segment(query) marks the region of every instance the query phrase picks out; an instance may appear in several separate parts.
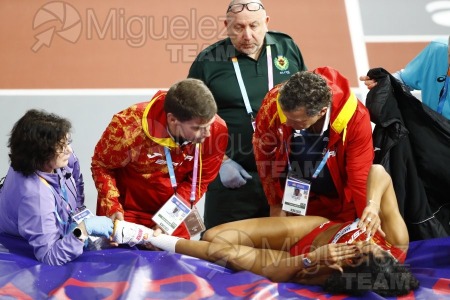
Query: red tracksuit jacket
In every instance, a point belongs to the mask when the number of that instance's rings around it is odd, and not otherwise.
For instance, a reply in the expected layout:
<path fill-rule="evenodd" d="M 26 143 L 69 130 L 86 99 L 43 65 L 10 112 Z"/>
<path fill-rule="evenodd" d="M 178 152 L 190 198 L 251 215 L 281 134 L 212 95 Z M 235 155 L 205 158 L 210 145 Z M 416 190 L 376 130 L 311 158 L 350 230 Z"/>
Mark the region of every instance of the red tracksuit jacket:
<path fill-rule="evenodd" d="M 370 118 L 369 114 L 366 108 L 355 96 L 350 89 L 348 80 L 337 71 L 328 67 L 324 67 L 311 71 L 324 77 L 332 91 L 333 96 L 331 105 L 330 132 L 328 147 L 331 155 L 327 161 L 327 165 L 339 195 L 338 201 L 319 194 L 310 194 L 310 198 L 315 200 L 308 203 L 307 215 L 316 215 L 339 221 L 352 221 L 361 214 L 366 205 L 366 181 L 374 156 Z M 254 151 L 258 170 L 268 201 L 270 205 L 281 203 L 282 199 L 284 186 L 281 186 L 278 174 L 286 169 L 290 141 L 293 129 L 285 124 L 285 117 L 277 102 L 280 84 L 267 93 L 256 119 L 256 128 L 253 139 Z M 288 149 L 284 146 L 288 144 Z"/>
<path fill-rule="evenodd" d="M 98 193 L 97 214 L 109 216 L 119 211 L 124 213 L 125 220 L 151 227 L 155 225 L 151 219 L 154 215 L 174 193 L 169 177 L 164 150 L 165 146 L 169 146 L 177 182 L 177 193 L 189 201 L 191 188 L 195 146 L 191 144 L 181 147 L 172 140 L 167 131 L 166 114 L 163 107 L 166 91 L 159 91 L 150 102 L 136 104 L 114 115 L 111 122 L 96 145 L 91 167 L 94 180 Z M 211 134 L 201 145 L 201 154 L 199 158 L 198 185 L 196 196 L 196 203 L 206 191 L 208 185 L 217 175 L 220 168 L 228 140 L 228 135 L 225 123 L 217 114 L 215 121 L 211 126 Z M 183 223 L 173 234 L 178 236 L 190 238 Z"/>

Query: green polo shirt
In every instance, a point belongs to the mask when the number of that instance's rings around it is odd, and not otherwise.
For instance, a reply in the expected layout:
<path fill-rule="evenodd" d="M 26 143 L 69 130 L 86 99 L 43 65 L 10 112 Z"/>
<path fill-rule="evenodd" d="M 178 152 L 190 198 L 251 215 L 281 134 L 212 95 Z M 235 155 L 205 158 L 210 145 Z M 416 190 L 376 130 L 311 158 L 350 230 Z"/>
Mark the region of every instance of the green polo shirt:
<path fill-rule="evenodd" d="M 208 86 L 215 98 L 218 108 L 218 113 L 226 122 L 229 132 L 229 142 L 226 154 L 241 165 L 248 171 L 257 171 L 253 152 L 252 141 L 253 129 L 251 125 L 251 119 L 247 112 L 236 76 L 231 57 L 237 57 L 243 80 L 255 118 L 262 101 L 269 89 L 268 82 L 267 53 L 266 46 L 270 44 L 272 56 L 273 80 L 274 85 L 287 80 L 296 72 L 306 69 L 300 50 L 291 37 L 283 33 L 269 31 L 266 35 L 265 44 L 257 61 L 237 51 L 232 44 L 229 37 L 210 46 L 201 52 L 191 66 L 188 77 L 200 79 Z"/>

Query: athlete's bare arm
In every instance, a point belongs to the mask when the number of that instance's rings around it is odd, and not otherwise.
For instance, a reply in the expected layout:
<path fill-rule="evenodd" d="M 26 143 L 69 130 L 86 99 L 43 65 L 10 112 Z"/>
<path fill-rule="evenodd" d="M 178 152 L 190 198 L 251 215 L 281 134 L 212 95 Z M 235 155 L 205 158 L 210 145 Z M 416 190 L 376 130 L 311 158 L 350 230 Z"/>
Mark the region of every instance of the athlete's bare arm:
<path fill-rule="evenodd" d="M 385 235 L 385 239 L 392 244 L 406 252 L 409 245 L 409 237 L 406 225 L 399 211 L 397 200 L 390 175 L 386 171 L 382 165 L 373 165 L 369 173 L 367 184 L 367 197 L 368 201 L 367 206 L 362 215 L 361 220 L 369 231 L 373 232 L 380 226 Z M 378 218 L 374 218 L 374 214 L 377 214 Z"/>

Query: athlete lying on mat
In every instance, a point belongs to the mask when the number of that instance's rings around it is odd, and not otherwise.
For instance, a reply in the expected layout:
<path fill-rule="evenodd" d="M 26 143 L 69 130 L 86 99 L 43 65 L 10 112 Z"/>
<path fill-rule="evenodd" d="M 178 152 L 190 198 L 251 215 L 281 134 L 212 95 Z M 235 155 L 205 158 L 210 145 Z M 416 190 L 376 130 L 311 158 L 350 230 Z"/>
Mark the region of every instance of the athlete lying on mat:
<path fill-rule="evenodd" d="M 346 223 L 335 223 L 321 217 L 306 216 L 292 217 L 274 217 L 243 220 L 220 225 L 205 232 L 202 241 L 180 239 L 142 226 L 116 220 L 113 237 L 116 242 L 133 245 L 150 243 L 157 248 L 191 256 L 224 265 L 235 270 L 247 270 L 266 277 L 275 282 L 294 282 L 310 285 L 322 285 L 326 292 L 360 295 L 370 290 L 383 296 L 393 296 L 407 294 L 418 287 L 419 283 L 409 270 L 403 266 L 409 242 L 407 228 L 399 212 L 390 176 L 381 165 L 373 165 L 370 171 L 367 184 L 368 205 L 371 209 L 366 209 L 360 219 Z"/>

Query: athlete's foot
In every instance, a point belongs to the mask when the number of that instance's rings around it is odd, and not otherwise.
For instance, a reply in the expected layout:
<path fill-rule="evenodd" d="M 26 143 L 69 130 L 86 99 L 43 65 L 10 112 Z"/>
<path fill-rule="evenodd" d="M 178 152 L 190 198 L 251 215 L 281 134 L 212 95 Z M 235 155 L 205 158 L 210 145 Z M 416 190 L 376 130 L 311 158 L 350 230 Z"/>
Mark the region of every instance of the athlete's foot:
<path fill-rule="evenodd" d="M 149 243 L 149 239 L 153 236 L 153 230 L 144 226 L 129 222 L 116 219 L 114 223 L 113 240 L 120 244 L 127 244 L 132 247 L 138 244 L 144 244 Z"/>

